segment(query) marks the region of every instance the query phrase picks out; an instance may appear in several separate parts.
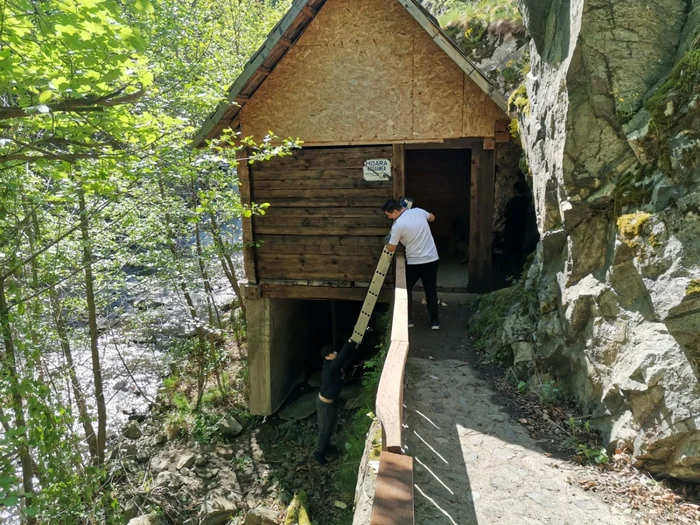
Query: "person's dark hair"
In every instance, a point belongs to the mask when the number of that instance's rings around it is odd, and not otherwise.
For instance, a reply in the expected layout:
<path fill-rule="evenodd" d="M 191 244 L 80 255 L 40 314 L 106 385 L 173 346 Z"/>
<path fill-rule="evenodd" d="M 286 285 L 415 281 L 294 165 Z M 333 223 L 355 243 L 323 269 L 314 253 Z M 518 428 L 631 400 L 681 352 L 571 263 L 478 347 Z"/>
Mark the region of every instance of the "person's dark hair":
<path fill-rule="evenodd" d="M 324 359 L 329 355 L 335 352 L 336 351 L 333 345 L 331 344 L 327 344 L 321 348 L 320 353 L 321 357 Z"/>
<path fill-rule="evenodd" d="M 389 212 L 389 213 L 397 211 L 401 211 L 402 207 L 399 202 L 393 199 L 389 199 L 383 204 L 381 208 L 383 212 Z"/>

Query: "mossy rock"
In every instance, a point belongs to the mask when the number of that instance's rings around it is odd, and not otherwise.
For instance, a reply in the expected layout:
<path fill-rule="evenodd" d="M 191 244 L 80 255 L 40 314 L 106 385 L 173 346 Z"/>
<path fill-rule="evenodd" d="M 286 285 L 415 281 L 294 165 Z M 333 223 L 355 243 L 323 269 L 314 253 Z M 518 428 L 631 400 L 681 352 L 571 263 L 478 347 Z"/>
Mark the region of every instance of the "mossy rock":
<path fill-rule="evenodd" d="M 692 279 L 686 288 L 685 295 L 688 296 L 698 294 L 700 294 L 700 279 Z"/>
<path fill-rule="evenodd" d="M 308 512 L 308 502 L 306 492 L 302 490 L 294 495 L 293 499 L 288 508 L 284 524 L 287 525 L 311 525 Z"/>
<path fill-rule="evenodd" d="M 626 241 L 631 241 L 641 235 L 646 224 L 652 215 L 643 211 L 635 213 L 623 215 L 617 219 L 617 225 L 621 238 Z"/>

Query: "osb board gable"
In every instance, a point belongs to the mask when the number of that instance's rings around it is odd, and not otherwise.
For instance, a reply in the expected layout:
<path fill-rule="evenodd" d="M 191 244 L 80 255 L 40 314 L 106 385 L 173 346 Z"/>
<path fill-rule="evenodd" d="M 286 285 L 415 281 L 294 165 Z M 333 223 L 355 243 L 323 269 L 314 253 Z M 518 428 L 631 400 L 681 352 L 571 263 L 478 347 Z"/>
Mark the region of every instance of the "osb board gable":
<path fill-rule="evenodd" d="M 479 136 L 493 136 L 493 119 L 499 112 L 495 105 L 432 40 L 419 24 L 396 0 L 328 0 L 295 45 L 241 110 L 241 128 L 243 135 L 261 138 L 270 130 L 282 137 L 298 137 L 309 143 L 347 143 L 369 141 L 433 140 Z M 475 108 L 463 108 L 466 95 L 479 105 Z"/>
<path fill-rule="evenodd" d="M 463 121 L 463 102 L 465 75 L 461 69 L 447 54 L 442 51 L 422 28 L 418 27 L 414 34 L 413 114 L 412 138 L 435 137 L 436 133 L 441 137 L 462 137 Z"/>
<path fill-rule="evenodd" d="M 485 92 L 478 87 L 466 74 L 464 74 L 463 117 L 463 130 L 462 132 L 464 137 L 493 137 L 495 133 L 495 120 L 505 118 L 501 111 Z"/>

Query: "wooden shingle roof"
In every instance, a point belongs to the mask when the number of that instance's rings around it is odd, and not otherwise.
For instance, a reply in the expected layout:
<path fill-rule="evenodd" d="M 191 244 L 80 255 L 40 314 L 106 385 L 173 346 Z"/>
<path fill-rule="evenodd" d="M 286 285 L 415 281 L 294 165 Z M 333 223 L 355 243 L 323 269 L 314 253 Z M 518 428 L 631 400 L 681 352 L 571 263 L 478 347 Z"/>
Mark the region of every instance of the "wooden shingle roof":
<path fill-rule="evenodd" d="M 214 139 L 226 128 L 238 129 L 239 125 L 239 112 L 289 50 L 298 40 L 323 6 L 326 0 L 295 0 L 292 6 L 270 33 L 264 43 L 248 62 L 243 71 L 228 90 L 227 101 L 221 103 L 213 114 L 206 120 L 193 139 L 192 146 L 197 147 L 203 146 L 206 140 Z M 488 95 L 501 110 L 507 113 L 507 103 L 505 98 L 476 66 L 467 57 L 459 47 L 446 35 L 432 15 L 415 0 L 396 0 L 403 6 L 436 43 L 464 72 L 481 89 Z"/>

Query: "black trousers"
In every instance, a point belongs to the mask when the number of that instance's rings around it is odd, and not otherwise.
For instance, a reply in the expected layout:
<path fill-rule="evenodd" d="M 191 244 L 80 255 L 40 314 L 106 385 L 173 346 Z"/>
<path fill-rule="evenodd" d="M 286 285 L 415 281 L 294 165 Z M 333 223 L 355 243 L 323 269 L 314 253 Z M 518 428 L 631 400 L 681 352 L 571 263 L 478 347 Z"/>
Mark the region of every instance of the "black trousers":
<path fill-rule="evenodd" d="M 412 309 L 413 305 L 412 296 L 412 289 L 419 280 L 421 280 L 425 292 L 427 304 L 431 322 L 439 322 L 438 313 L 437 280 L 438 265 L 439 261 L 435 261 L 427 264 L 406 265 L 406 271 L 408 298 L 408 307 L 409 319 L 412 319 Z"/>
<path fill-rule="evenodd" d="M 337 413 L 337 406 L 335 402 L 331 403 L 326 403 L 317 398 L 316 403 L 318 419 L 318 439 L 316 448 L 316 452 L 320 454 L 324 454 L 330 444 L 330 441 L 335 428 Z"/>

